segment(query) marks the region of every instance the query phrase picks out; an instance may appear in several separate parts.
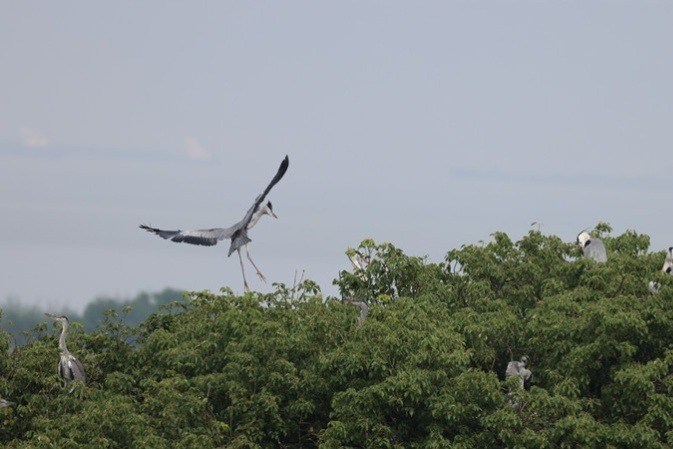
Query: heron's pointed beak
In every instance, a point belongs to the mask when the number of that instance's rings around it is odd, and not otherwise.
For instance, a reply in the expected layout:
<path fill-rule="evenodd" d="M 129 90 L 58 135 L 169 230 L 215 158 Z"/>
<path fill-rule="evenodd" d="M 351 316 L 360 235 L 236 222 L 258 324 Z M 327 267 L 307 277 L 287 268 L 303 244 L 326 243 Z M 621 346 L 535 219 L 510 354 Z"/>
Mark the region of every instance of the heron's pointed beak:
<path fill-rule="evenodd" d="M 278 219 L 278 216 L 272 211 L 270 211 L 270 215 L 274 218 Z"/>

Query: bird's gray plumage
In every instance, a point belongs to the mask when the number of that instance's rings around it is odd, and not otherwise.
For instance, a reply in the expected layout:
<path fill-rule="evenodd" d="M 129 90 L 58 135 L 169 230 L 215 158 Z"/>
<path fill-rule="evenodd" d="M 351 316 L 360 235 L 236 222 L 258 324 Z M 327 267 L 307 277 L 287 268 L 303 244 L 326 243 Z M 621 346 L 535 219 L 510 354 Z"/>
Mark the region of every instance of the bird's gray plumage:
<path fill-rule="evenodd" d="M 663 272 L 667 274 L 673 275 L 673 247 L 669 247 L 666 256 L 662 269 Z"/>
<path fill-rule="evenodd" d="M 150 227 L 146 225 L 140 225 L 140 228 L 154 233 L 165 239 L 180 243 L 184 242 L 197 245 L 210 246 L 216 245 L 218 241 L 230 237 L 234 231 L 233 227 L 224 229 L 220 228 L 193 230 L 163 230 Z"/>
<path fill-rule="evenodd" d="M 0 408 L 3 408 L 8 407 L 14 405 L 14 402 L 9 401 L 0 398 Z"/>
<path fill-rule="evenodd" d="M 593 259 L 597 262 L 602 263 L 607 262 L 607 254 L 605 246 L 601 239 L 597 238 L 592 238 L 587 232 L 583 231 L 577 237 L 577 243 L 581 246 L 585 258 Z"/>
<path fill-rule="evenodd" d="M 652 294 L 656 294 L 659 292 L 661 285 L 659 282 L 653 281 L 649 281 L 648 286 L 648 291 Z"/>
<path fill-rule="evenodd" d="M 62 315 L 58 315 L 49 313 L 45 313 L 45 315 L 61 323 L 62 329 L 59 340 L 60 357 L 58 367 L 58 372 L 65 384 L 66 384 L 74 380 L 79 380 L 86 384 L 86 376 L 82 363 L 69 352 L 66 343 L 66 336 L 69 324 L 68 316 Z"/>
<path fill-rule="evenodd" d="M 241 247 L 246 246 L 247 256 L 260 277 L 264 281 L 264 277 L 254 264 L 247 249 L 247 244 L 252 241 L 247 234 L 248 230 L 254 226 L 262 215 L 270 215 L 274 218 L 278 218 L 273 211 L 271 201 L 264 203 L 264 200 L 270 191 L 283 177 L 289 167 L 289 156 L 285 156 L 272 180 L 261 194 L 257 196 L 255 200 L 243 218 L 235 224 L 227 228 L 217 228 L 193 230 L 164 230 L 141 224 L 140 228 L 153 233 L 165 239 L 180 243 L 182 242 L 196 245 L 209 246 L 216 245 L 220 240 L 231 239 L 228 255 L 229 256 L 236 250 L 238 253 L 244 280 L 244 290 L 249 290 L 246 279 L 240 252 Z"/>
<path fill-rule="evenodd" d="M 358 326 L 361 326 L 367 318 L 369 310 L 368 304 L 364 301 L 358 300 L 351 298 L 344 298 L 344 301 L 348 302 L 360 308 L 361 312 L 358 321 Z"/>
<path fill-rule="evenodd" d="M 664 274 L 673 275 L 673 247 L 669 247 L 667 251 L 664 263 L 661 270 Z M 653 294 L 657 294 L 661 287 L 661 283 L 656 281 L 650 281 L 648 284 L 648 288 L 649 292 Z"/>
<path fill-rule="evenodd" d="M 529 359 L 525 356 L 523 356 L 520 361 L 510 361 L 507 366 L 505 374 L 506 374 L 506 377 L 517 376 L 520 380 L 520 386 L 523 390 L 525 381 L 527 381 L 532 377 L 532 372 L 525 367 Z"/>
<path fill-rule="evenodd" d="M 664 274 L 673 275 L 673 247 L 669 247 L 667 251 L 664 263 L 661 270 Z M 648 286 L 648 291 L 652 294 L 658 294 L 661 287 L 661 283 L 656 281 L 649 281 Z"/>

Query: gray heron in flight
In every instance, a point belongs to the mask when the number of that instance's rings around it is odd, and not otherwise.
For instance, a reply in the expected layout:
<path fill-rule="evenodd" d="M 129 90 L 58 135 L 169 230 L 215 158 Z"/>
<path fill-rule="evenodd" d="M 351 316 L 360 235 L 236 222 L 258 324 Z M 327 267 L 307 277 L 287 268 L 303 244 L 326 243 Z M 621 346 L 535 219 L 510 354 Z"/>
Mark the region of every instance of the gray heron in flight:
<path fill-rule="evenodd" d="M 585 231 L 582 231 L 577 237 L 577 242 L 583 250 L 584 257 L 595 260 L 597 262 L 602 263 L 607 262 L 607 254 L 605 246 L 601 239 L 593 238 Z"/>
<path fill-rule="evenodd" d="M 528 361 L 527 356 L 523 356 L 520 361 L 510 361 L 507 366 L 505 374 L 506 374 L 506 377 L 519 377 L 521 390 L 523 389 L 526 381 L 531 380 L 532 372 L 525 367 Z"/>
<path fill-rule="evenodd" d="M 235 250 L 238 254 L 244 283 L 245 292 L 250 290 L 245 276 L 244 266 L 241 254 L 241 247 L 245 246 L 247 257 L 262 281 L 267 281 L 251 258 L 247 244 L 252 241 L 248 236 L 248 232 L 264 214 L 277 218 L 274 212 L 270 201 L 263 202 L 270 191 L 283 177 L 289 167 L 289 159 L 287 154 L 280 165 L 276 174 L 263 192 L 257 196 L 252 205 L 241 221 L 227 228 L 217 228 L 194 230 L 163 230 L 141 224 L 140 228 L 166 239 L 179 243 L 183 242 L 196 245 L 209 246 L 216 245 L 220 240 L 231 239 L 228 255 L 229 257 Z"/>
<path fill-rule="evenodd" d="M 86 383 L 86 378 L 84 368 L 81 362 L 74 357 L 69 351 L 66 344 L 66 336 L 69 324 L 68 316 L 62 315 L 58 315 L 49 313 L 45 313 L 45 315 L 61 323 L 62 329 L 59 341 L 60 357 L 58 368 L 58 372 L 65 385 L 74 380 L 79 380 L 83 383 Z M 72 392 L 74 387 L 69 391 Z"/>

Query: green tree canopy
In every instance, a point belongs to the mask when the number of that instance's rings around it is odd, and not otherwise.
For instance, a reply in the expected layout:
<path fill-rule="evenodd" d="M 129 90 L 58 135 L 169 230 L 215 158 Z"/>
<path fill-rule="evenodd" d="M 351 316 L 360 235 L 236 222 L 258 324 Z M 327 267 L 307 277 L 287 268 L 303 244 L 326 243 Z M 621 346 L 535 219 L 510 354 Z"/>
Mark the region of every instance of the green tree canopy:
<path fill-rule="evenodd" d="M 231 290 L 191 292 L 185 300 L 167 304 L 138 324 L 129 319 L 130 311 L 99 313 L 100 324 L 90 333 L 74 322 L 68 342 L 70 350 L 86 367 L 89 382 L 68 395 L 56 373 L 58 328 L 44 320 L 33 331 L 29 342 L 9 351 L 13 339 L 7 333 L 0 335 L 1 362 L 0 395 L 17 404 L 0 410 L 0 441 L 9 448 L 73 447 L 242 448 L 312 447 L 467 448 L 668 448 L 673 444 L 673 278 L 661 273 L 665 252 L 649 252 L 649 237 L 630 231 L 614 237 L 609 226 L 601 222 L 594 231 L 608 247 L 608 263 L 600 264 L 582 257 L 579 247 L 533 229 L 518 241 L 498 231 L 489 242 L 450 250 L 442 263 L 429 263 L 424 257 L 408 256 L 390 243 L 378 244 L 369 238 L 346 253 L 364 263 L 340 273 L 335 281 L 343 298 L 354 298 L 369 305 L 367 320 L 358 325 L 359 309 L 349 302 L 322 295 L 319 286 L 307 279 L 291 287 L 276 283 L 273 293 L 236 295 Z M 533 375 L 530 389 L 521 389 L 517 379 L 505 378 L 506 364 L 527 354 Z M 646 285 L 653 280 L 661 283 L 659 294 L 651 294 Z"/>

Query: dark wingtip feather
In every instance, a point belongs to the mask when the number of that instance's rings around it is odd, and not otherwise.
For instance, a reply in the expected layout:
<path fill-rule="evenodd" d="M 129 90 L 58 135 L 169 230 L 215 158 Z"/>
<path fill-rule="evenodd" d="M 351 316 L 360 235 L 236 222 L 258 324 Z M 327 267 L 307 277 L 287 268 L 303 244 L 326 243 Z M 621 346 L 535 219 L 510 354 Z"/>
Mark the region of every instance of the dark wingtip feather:
<path fill-rule="evenodd" d="M 276 174 L 267 187 L 263 193 L 258 197 L 258 201 L 257 205 L 260 204 L 263 199 L 268 193 L 274 185 L 280 181 L 285 174 L 288 168 L 289 164 L 289 158 L 286 154 L 286 156 L 281 163 Z"/>
<path fill-rule="evenodd" d="M 281 163 L 279 170 L 279 172 L 281 172 L 284 174 L 287 170 L 289 166 L 289 157 L 287 154 Z"/>
<path fill-rule="evenodd" d="M 138 228 L 154 233 L 158 235 L 161 230 L 157 228 L 154 228 L 150 226 L 144 224 L 142 224 L 138 226 L 140 227 Z"/>
<path fill-rule="evenodd" d="M 289 166 L 289 158 L 286 154 L 286 156 L 283 160 L 274 179 L 275 182 L 273 184 L 277 183 L 284 175 L 286 172 Z"/>

